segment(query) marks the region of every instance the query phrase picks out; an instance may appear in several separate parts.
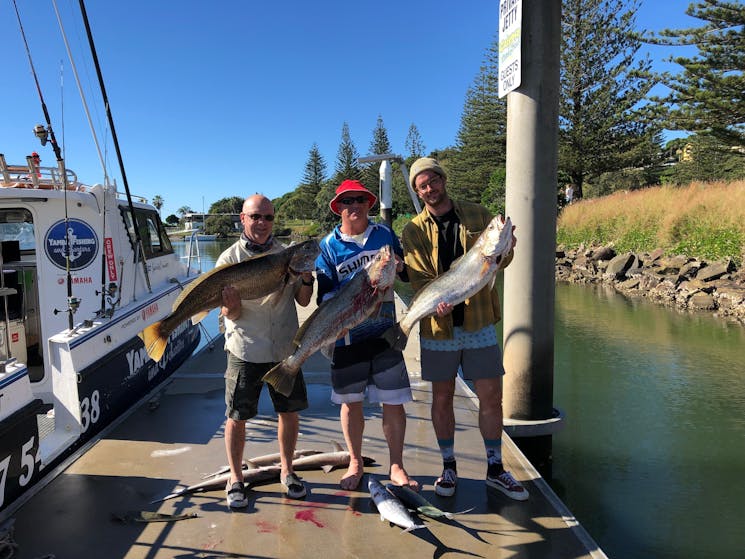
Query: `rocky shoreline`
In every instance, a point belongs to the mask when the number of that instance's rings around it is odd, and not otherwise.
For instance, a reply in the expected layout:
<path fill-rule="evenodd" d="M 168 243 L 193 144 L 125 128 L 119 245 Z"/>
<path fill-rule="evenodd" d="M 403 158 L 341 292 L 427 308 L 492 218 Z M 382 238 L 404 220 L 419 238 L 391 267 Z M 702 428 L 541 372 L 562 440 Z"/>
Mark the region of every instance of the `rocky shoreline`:
<path fill-rule="evenodd" d="M 610 246 L 589 248 L 581 247 L 576 250 L 565 250 L 561 245 L 556 252 L 556 280 L 584 284 L 601 283 L 611 285 L 619 292 L 631 298 L 645 298 L 656 303 L 686 311 L 712 313 L 717 316 L 745 325 L 745 270 L 738 270 L 731 260 L 710 262 L 686 256 L 665 256 L 661 248 L 649 253 L 638 254 L 629 252 L 619 254 Z"/>

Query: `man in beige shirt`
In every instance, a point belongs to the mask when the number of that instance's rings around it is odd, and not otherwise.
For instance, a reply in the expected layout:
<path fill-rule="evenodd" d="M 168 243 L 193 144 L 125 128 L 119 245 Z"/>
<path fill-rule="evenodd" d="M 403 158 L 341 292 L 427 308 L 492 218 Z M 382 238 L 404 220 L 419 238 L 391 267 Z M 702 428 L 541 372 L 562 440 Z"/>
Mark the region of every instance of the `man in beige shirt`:
<path fill-rule="evenodd" d="M 284 289 L 261 299 L 243 301 L 235 287 L 226 287 L 222 294 L 221 317 L 224 323 L 227 369 L 225 374 L 226 392 L 226 411 L 225 442 L 231 477 L 226 488 L 228 506 L 232 508 L 245 508 L 248 504 L 242 473 L 246 421 L 257 415 L 263 375 L 293 351 L 293 338 L 299 326 L 295 302 L 306 307 L 312 297 L 314 277 L 311 272 L 305 272 L 293 289 Z M 243 231 L 240 239 L 222 253 L 215 266 L 243 261 L 261 254 L 281 250 L 285 247 L 273 237 L 274 209 L 270 200 L 262 195 L 256 194 L 245 199 L 240 216 Z M 292 461 L 299 430 L 298 412 L 308 407 L 306 386 L 301 371 L 288 398 L 267 386 L 278 418 L 278 439 L 281 458 L 281 481 L 288 497 L 297 499 L 306 496 L 305 486 L 292 470 Z"/>

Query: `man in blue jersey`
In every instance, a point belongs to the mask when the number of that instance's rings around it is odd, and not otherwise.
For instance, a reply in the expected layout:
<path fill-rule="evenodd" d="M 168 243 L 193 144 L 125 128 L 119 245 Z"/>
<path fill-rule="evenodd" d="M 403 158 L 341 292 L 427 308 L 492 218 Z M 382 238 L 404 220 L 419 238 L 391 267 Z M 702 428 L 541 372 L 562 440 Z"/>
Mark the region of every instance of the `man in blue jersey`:
<path fill-rule="evenodd" d="M 363 401 L 366 395 L 369 401 L 382 403 L 383 411 L 383 431 L 389 448 L 390 464 L 390 480 L 396 485 L 406 485 L 418 491 L 418 483 L 408 475 L 403 465 L 403 450 L 406 422 L 406 416 L 403 404 L 412 400 L 410 384 L 402 353 L 391 348 L 380 335 L 395 323 L 395 311 L 392 291 L 390 299 L 384 302 L 378 314 L 367 319 L 336 342 L 331 365 L 332 401 L 341 405 L 340 415 L 343 432 L 350 456 L 350 464 L 340 483 L 343 490 L 355 490 L 363 477 L 362 443 L 364 427 Z M 378 199 L 357 180 L 345 180 L 340 185 L 330 203 L 331 211 L 341 216 L 341 223 L 320 242 L 321 253 L 316 262 L 319 304 L 330 297 L 375 255 L 382 246 L 390 245 L 396 255 L 398 276 L 406 281 L 402 249 L 396 236 L 388 226 L 368 220 L 368 212 Z"/>

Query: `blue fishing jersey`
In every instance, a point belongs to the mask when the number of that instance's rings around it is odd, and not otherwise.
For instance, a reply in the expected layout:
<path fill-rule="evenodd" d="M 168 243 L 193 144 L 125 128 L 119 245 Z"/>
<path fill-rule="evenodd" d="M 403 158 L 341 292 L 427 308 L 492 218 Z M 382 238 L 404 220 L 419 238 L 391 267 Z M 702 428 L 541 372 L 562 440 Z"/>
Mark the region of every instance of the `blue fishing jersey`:
<path fill-rule="evenodd" d="M 316 271 L 318 283 L 318 304 L 331 297 L 358 271 L 374 258 L 380 248 L 386 245 L 391 246 L 395 254 L 403 258 L 403 252 L 398 238 L 388 226 L 371 221 L 362 238 L 362 247 L 348 236 L 341 233 L 339 224 L 320 243 L 321 253 L 316 260 Z M 376 337 L 395 324 L 395 309 L 392 289 L 376 315 L 370 317 L 354 328 L 343 338 L 337 341 L 337 345 L 348 345 Z"/>

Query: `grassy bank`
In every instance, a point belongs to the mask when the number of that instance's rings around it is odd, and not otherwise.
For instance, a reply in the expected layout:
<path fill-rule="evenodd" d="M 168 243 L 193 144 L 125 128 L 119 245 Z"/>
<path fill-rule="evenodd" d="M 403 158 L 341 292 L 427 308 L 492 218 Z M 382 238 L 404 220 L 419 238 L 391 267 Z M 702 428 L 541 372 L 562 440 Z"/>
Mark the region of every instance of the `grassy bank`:
<path fill-rule="evenodd" d="M 580 201 L 564 208 L 558 218 L 557 243 L 575 249 L 582 243 L 586 246 L 612 244 L 618 252 L 632 251 L 641 252 L 662 248 L 669 255 L 682 254 L 708 260 L 732 258 L 739 267 L 745 258 L 745 180 L 735 182 L 693 183 L 687 187 L 663 186 L 628 192 L 618 192 L 605 197 Z"/>

